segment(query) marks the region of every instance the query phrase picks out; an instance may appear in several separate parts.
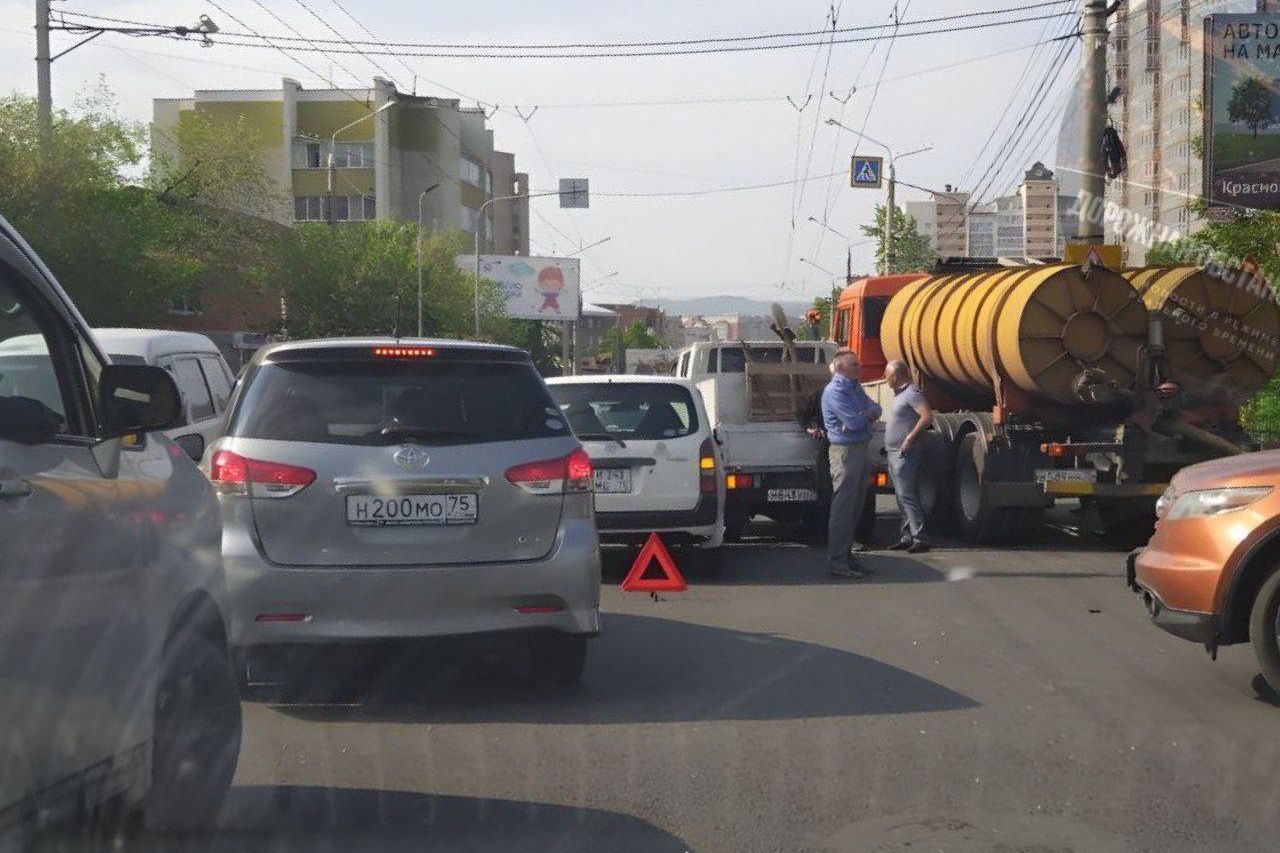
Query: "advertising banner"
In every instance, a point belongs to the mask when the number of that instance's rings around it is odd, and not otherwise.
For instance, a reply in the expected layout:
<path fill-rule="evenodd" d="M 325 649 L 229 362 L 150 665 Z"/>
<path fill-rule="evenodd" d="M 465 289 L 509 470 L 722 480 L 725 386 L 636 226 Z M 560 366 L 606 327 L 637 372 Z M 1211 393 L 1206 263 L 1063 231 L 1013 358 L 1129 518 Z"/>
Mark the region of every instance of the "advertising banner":
<path fill-rule="evenodd" d="M 500 283 L 506 294 L 506 309 L 509 317 L 523 319 L 558 320 L 575 320 L 580 314 L 580 259 L 522 256 L 480 255 L 480 277 Z M 456 265 L 464 271 L 473 272 L 475 268 L 475 255 L 460 255 L 456 257 Z"/>
<path fill-rule="evenodd" d="M 1272 14 L 1214 14 L 1205 18 L 1205 58 L 1204 195 L 1209 205 L 1280 210 L 1280 16 Z"/>

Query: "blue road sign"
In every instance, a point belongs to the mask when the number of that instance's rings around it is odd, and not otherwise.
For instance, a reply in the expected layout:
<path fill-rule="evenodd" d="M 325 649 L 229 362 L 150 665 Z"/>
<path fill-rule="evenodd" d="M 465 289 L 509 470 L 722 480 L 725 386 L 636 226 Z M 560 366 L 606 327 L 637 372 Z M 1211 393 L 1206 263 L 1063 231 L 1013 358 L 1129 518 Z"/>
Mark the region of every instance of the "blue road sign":
<path fill-rule="evenodd" d="M 851 162 L 850 185 L 857 188 L 869 188 L 878 189 L 882 186 L 883 166 L 883 157 L 877 156 L 866 156 L 854 154 Z"/>

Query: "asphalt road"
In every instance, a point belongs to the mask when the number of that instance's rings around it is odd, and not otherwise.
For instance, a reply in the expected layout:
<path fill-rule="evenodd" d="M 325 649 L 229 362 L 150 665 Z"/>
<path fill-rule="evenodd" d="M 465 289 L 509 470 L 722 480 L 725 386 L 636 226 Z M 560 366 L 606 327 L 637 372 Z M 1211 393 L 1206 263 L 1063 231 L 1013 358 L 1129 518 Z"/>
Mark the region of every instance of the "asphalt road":
<path fill-rule="evenodd" d="M 1229 648 L 1212 664 L 1201 649 L 1158 632 L 1123 583 L 1123 554 L 1058 529 L 1039 548 L 998 552 L 945 547 L 919 558 L 882 554 L 866 558 L 878 573 L 860 582 L 826 576 L 818 551 L 762 538 L 732 548 L 725 577 L 658 600 L 608 587 L 604 635 L 593 647 L 584 683 L 566 696 L 531 692 L 501 680 L 455 675 L 420 686 L 403 670 L 352 706 L 246 706 L 246 731 L 237 781 L 212 848 L 241 851 L 586 851 L 651 853 L 781 851 L 1149 851 L 1274 851 L 1279 834 L 1280 708 L 1259 694 L 1250 650 Z M 880 536 L 889 537 L 892 520 L 882 515 Z M 1056 519 L 1069 528 L 1077 517 L 1060 511 Z"/>

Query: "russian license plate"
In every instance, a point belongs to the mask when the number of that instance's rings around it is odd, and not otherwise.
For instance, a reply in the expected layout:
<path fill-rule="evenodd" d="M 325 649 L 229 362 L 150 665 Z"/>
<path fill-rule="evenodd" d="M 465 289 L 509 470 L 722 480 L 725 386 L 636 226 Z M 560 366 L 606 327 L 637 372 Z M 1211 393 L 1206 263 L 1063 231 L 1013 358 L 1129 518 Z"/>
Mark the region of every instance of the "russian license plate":
<path fill-rule="evenodd" d="M 629 494 L 632 490 L 632 471 L 628 468 L 597 468 L 594 472 L 594 485 L 596 493 L 613 494 Z"/>
<path fill-rule="evenodd" d="M 1036 469 L 1035 473 L 1037 482 L 1044 483 L 1060 482 L 1081 483 L 1095 483 L 1097 479 L 1097 469 L 1069 468 L 1070 469 Z"/>
<path fill-rule="evenodd" d="M 346 498 L 347 524 L 355 526 L 465 525 L 476 523 L 478 515 L 478 496 L 473 493 L 451 493 L 447 494 L 424 494 L 389 496 L 351 495 Z"/>
<path fill-rule="evenodd" d="M 801 488 L 776 488 L 767 489 L 767 502 L 815 502 L 818 498 L 817 490 Z"/>

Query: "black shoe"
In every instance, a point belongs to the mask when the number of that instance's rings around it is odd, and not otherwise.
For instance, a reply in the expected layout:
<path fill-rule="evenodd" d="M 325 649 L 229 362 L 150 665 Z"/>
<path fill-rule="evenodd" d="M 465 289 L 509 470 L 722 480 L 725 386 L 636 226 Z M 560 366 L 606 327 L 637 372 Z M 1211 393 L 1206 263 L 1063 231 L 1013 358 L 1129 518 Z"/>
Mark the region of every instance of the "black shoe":
<path fill-rule="evenodd" d="M 913 543 L 908 539 L 898 541 L 886 547 L 886 550 L 894 551 L 905 550 L 909 549 Z"/>
<path fill-rule="evenodd" d="M 923 541 L 917 540 L 910 543 L 906 548 L 906 552 L 913 554 L 924 553 L 930 551 L 930 545 Z"/>
<path fill-rule="evenodd" d="M 834 576 L 852 579 L 860 579 L 864 577 L 864 571 L 850 566 L 842 568 L 832 567 L 829 573 Z"/>

